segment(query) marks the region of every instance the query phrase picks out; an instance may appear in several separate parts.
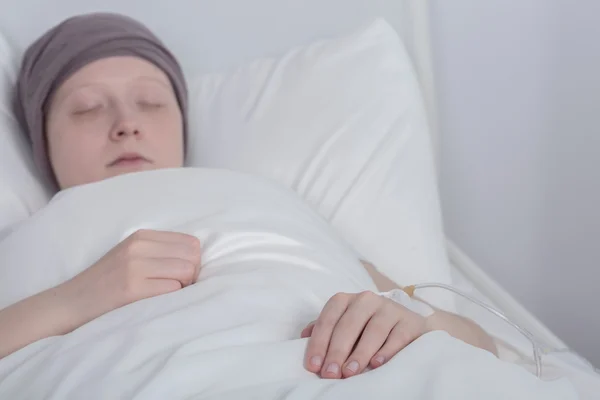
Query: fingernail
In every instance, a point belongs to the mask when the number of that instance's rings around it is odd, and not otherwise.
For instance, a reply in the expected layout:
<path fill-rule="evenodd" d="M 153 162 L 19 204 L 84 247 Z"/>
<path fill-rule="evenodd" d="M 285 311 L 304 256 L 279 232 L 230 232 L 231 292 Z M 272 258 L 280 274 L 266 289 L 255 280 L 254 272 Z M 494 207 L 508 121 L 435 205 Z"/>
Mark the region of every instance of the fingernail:
<path fill-rule="evenodd" d="M 321 357 L 317 356 L 312 356 L 310 360 L 311 365 L 319 367 L 322 365 L 322 361 Z"/>
<path fill-rule="evenodd" d="M 375 357 L 375 362 L 380 365 L 384 363 L 385 359 L 384 356 L 380 356 L 382 355 Z"/>
<path fill-rule="evenodd" d="M 330 363 L 327 368 L 326 371 L 327 373 L 336 374 L 339 372 L 339 367 L 337 363 Z"/>
<path fill-rule="evenodd" d="M 347 366 L 346 368 L 352 372 L 355 373 L 358 371 L 359 365 L 357 361 L 351 361 Z"/>

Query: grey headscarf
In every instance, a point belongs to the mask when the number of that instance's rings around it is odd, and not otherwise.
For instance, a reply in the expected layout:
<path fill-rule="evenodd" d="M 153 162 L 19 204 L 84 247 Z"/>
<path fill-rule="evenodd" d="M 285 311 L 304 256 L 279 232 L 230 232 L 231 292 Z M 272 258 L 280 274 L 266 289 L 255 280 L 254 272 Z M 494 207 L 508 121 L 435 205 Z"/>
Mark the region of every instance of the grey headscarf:
<path fill-rule="evenodd" d="M 187 89 L 182 70 L 174 56 L 150 30 L 138 21 L 122 15 L 110 13 L 91 13 L 77 16 L 67 19 L 47 32 L 28 48 L 24 56 L 15 91 L 15 113 L 22 127 L 29 137 L 32 147 L 34 160 L 37 166 L 53 185 L 58 186 L 48 155 L 45 127 L 45 121 L 50 99 L 59 86 L 79 69 L 98 59 L 115 56 L 133 56 L 142 58 L 154 64 L 168 75 L 173 86 L 183 117 L 185 135 L 187 130 Z"/>

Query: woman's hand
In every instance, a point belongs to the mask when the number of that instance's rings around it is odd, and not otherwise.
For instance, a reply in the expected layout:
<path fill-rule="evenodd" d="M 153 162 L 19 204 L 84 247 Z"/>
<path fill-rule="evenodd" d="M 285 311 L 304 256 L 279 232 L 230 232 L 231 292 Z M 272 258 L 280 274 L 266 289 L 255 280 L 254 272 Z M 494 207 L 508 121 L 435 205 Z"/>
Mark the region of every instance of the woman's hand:
<path fill-rule="evenodd" d="M 196 237 L 181 233 L 146 230 L 139 230 L 117 245 L 92 266 L 61 286 L 62 291 L 72 303 L 77 315 L 77 327 L 106 313 L 120 307 L 139 300 L 172 292 L 194 283 L 197 277 L 200 260 L 200 242 Z"/>
<path fill-rule="evenodd" d="M 322 378 L 334 378 L 348 377 L 359 374 L 368 366 L 376 369 L 413 341 L 427 332 L 426 318 L 409 310 L 400 304 L 371 292 L 367 291 L 356 294 L 338 293 L 328 301 L 317 320 L 309 324 L 302 332 L 301 337 L 310 337 L 305 358 L 305 366 L 310 372 L 319 373 Z"/>
<path fill-rule="evenodd" d="M 138 231 L 119 244 L 93 265 L 72 279 L 57 286 L 20 301 L 0 311 L 0 359 L 36 341 L 47 337 L 66 334 L 86 323 L 114 309 L 138 300 L 175 291 L 194 282 L 197 277 L 200 260 L 200 241 L 191 235 L 170 232 Z"/>

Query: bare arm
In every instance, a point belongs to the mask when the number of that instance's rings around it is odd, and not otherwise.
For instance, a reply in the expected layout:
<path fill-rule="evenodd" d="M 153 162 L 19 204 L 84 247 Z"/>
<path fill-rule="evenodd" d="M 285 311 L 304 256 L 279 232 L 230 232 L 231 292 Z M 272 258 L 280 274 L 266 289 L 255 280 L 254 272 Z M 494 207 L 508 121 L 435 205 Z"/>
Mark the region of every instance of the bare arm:
<path fill-rule="evenodd" d="M 0 311 L 0 359 L 38 340 L 48 337 L 66 334 L 77 327 L 78 323 L 70 309 L 69 302 L 63 294 L 63 286 L 58 286 L 16 303 Z"/>
<path fill-rule="evenodd" d="M 478 325 L 474 322 L 466 318 L 440 310 L 436 309 L 433 315 L 427 318 L 427 331 L 443 330 L 447 332 L 455 338 L 463 341 L 471 345 L 488 351 L 497 356 L 497 349 L 492 338 Z M 389 291 L 400 287 L 386 276 L 381 273 L 371 264 L 365 261 L 361 261 L 367 271 L 380 291 Z"/>

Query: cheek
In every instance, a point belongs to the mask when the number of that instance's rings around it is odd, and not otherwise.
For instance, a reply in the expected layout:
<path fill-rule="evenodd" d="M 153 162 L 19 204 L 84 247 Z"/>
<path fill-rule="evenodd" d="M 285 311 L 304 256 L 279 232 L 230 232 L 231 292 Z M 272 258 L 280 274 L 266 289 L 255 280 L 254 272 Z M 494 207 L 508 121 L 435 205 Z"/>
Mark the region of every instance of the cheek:
<path fill-rule="evenodd" d="M 77 129 L 73 129 L 69 126 L 60 128 L 49 130 L 48 135 L 48 143 L 51 157 L 57 159 L 53 161 L 59 162 L 68 159 L 85 159 L 90 157 L 93 153 L 92 151 L 100 146 L 101 142 L 99 141 L 100 137 L 90 132 L 81 132 Z"/>
<path fill-rule="evenodd" d="M 65 187 L 87 182 L 95 176 L 98 163 L 98 158 L 101 154 L 103 143 L 99 140 L 100 136 L 87 133 L 85 135 L 78 130 L 68 126 L 54 127 L 47 130 L 49 157 L 56 177 L 62 187 Z"/>
<path fill-rule="evenodd" d="M 159 157 L 166 166 L 182 166 L 184 155 L 183 148 L 184 144 L 183 123 L 181 116 L 177 111 L 156 121 L 152 125 L 153 133 L 151 136 L 155 142 L 153 147 L 159 151 Z"/>

